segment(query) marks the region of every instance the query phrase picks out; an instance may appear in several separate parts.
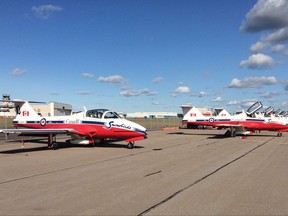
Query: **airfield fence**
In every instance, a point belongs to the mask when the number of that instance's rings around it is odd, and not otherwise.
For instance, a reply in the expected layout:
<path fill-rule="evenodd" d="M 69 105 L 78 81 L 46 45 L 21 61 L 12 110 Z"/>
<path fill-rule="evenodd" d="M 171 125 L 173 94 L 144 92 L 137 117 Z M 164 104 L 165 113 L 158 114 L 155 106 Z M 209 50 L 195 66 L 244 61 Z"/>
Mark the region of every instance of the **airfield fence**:
<path fill-rule="evenodd" d="M 142 119 L 134 118 L 126 118 L 129 120 L 139 124 L 146 128 L 148 129 L 146 130 L 155 130 L 167 127 L 181 127 L 182 125 L 182 118 L 174 117 L 176 118 L 140 118 Z M 0 129 L 4 129 L 5 128 L 10 129 L 8 128 L 13 128 L 13 118 L 1 118 L 0 116 Z"/>
<path fill-rule="evenodd" d="M 135 118 L 126 118 L 129 120 L 139 124 L 146 128 L 148 130 L 155 130 L 163 128 L 176 127 L 181 127 L 182 125 L 182 118 L 174 117 L 176 118 L 143 118 L 139 119 Z"/>
<path fill-rule="evenodd" d="M 0 117 L 0 129 L 9 129 L 13 128 L 13 118 L 7 117 Z"/>

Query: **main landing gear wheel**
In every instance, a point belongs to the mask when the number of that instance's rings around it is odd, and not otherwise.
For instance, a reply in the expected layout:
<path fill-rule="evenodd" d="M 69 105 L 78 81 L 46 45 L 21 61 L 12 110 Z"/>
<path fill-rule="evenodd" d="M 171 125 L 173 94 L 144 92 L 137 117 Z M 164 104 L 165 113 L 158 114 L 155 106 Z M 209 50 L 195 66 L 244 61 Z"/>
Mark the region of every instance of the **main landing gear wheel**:
<path fill-rule="evenodd" d="M 51 147 L 54 151 L 55 150 L 59 149 L 59 144 L 55 142 L 53 142 Z"/>
<path fill-rule="evenodd" d="M 277 134 L 277 137 L 281 137 L 282 135 L 281 131 L 280 133 L 279 131 Z"/>
<path fill-rule="evenodd" d="M 128 142 L 127 147 L 129 149 L 133 149 L 135 145 L 135 143 L 133 142 Z"/>

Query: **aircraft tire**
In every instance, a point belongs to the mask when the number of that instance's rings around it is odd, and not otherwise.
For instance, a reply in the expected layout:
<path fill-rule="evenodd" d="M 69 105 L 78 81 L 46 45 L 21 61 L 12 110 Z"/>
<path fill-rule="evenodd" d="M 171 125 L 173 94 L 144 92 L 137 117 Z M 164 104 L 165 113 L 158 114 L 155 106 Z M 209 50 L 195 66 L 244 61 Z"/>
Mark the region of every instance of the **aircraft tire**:
<path fill-rule="evenodd" d="M 127 147 L 129 149 L 133 149 L 134 147 L 134 142 L 128 142 Z"/>
<path fill-rule="evenodd" d="M 280 133 L 279 131 L 277 134 L 277 137 L 281 137 L 282 135 L 281 131 Z"/>
<path fill-rule="evenodd" d="M 52 144 L 52 149 L 55 150 L 59 149 L 59 144 L 55 142 Z"/>
<path fill-rule="evenodd" d="M 229 130 L 227 130 L 224 135 L 227 137 L 230 137 L 231 135 L 231 131 Z"/>

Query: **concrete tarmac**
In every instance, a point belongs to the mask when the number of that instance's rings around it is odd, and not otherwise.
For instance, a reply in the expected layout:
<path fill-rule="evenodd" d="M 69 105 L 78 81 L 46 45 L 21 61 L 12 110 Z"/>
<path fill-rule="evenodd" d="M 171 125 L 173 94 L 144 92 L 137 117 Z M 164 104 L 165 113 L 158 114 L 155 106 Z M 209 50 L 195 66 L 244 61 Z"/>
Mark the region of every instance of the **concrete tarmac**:
<path fill-rule="evenodd" d="M 181 129 L 170 131 L 149 131 L 147 140 L 136 142 L 136 148 L 128 150 L 125 142 L 93 147 L 79 146 L 69 146 L 64 143 L 64 137 L 58 138 L 61 148 L 57 150 L 48 150 L 46 146 L 46 140 L 28 140 L 22 149 L 20 142 L 11 140 L 5 141 L 2 136 L 0 147 L 0 215 L 288 215 L 288 191 L 287 187 L 288 177 L 287 167 L 288 153 L 288 136 L 284 133 L 282 137 L 276 137 L 277 132 L 264 132 L 246 137 L 234 137 L 224 138 L 220 135 L 226 131 L 212 130 L 196 130 Z"/>

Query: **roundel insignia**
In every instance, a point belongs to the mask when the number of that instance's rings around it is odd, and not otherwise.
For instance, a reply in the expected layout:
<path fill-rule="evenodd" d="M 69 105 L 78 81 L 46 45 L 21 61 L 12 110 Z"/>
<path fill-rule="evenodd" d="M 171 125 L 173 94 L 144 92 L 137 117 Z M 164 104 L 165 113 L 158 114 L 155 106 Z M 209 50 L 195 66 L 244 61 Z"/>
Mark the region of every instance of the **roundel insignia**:
<path fill-rule="evenodd" d="M 209 122 L 212 123 L 214 122 L 214 118 L 209 118 Z"/>
<path fill-rule="evenodd" d="M 46 124 L 46 120 L 47 119 L 43 118 L 40 120 L 40 124 L 41 126 L 45 126 Z"/>

